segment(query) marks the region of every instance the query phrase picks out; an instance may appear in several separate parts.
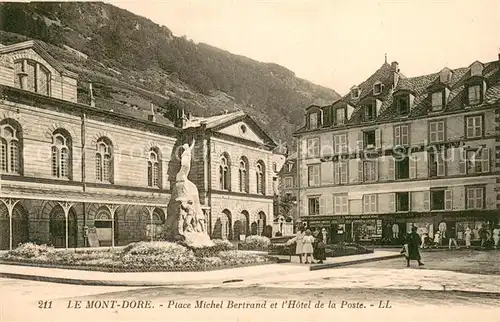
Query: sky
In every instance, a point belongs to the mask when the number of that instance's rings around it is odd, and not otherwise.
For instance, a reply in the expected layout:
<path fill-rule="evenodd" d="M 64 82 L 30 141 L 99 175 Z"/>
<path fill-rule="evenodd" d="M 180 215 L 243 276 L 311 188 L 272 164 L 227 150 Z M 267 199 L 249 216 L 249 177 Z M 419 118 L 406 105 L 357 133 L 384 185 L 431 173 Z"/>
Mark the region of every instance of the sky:
<path fill-rule="evenodd" d="M 266 1 L 248 0 L 147 0 L 136 1 L 112 0 L 107 2 L 142 16 L 167 27 L 177 36 L 184 36 L 198 43 L 203 42 L 259 61 L 276 63 L 290 69 L 298 76 L 317 84 L 332 88 L 341 94 L 346 94 L 353 85 L 361 83 L 384 63 L 386 53 L 388 62 L 397 61 L 403 74 L 409 77 L 437 72 L 445 67 L 454 68 L 468 66 L 477 60 L 484 62 L 497 60 L 500 52 L 500 0 L 427 1 L 323 0 L 270 0 Z"/>

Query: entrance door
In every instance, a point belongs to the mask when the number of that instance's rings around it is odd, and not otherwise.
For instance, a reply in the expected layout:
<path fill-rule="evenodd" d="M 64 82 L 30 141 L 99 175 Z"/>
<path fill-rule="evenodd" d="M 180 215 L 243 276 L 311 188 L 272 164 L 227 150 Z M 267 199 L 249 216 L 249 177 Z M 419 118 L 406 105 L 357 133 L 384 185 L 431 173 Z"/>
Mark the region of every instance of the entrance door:
<path fill-rule="evenodd" d="M 53 246 L 57 248 L 66 248 L 66 221 L 63 209 L 57 206 L 56 206 L 52 212 L 50 216 L 49 229 L 50 237 L 50 241 Z M 71 209 L 68 215 L 68 247 L 72 248 L 77 247 L 77 226 L 76 215 Z"/>

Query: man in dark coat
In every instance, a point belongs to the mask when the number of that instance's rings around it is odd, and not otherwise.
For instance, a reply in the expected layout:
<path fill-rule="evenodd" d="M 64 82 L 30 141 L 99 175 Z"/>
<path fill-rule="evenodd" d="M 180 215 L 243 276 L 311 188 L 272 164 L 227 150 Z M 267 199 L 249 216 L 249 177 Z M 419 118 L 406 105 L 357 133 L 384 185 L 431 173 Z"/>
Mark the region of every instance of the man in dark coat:
<path fill-rule="evenodd" d="M 425 265 L 421 262 L 421 258 L 419 250 L 419 246 L 421 243 L 421 238 L 417 232 L 417 227 L 413 226 L 412 228 L 412 232 L 408 235 L 407 244 L 408 250 L 407 248 L 407 253 L 405 254 L 407 262 L 407 267 L 410 267 L 410 260 L 417 260 L 419 266 Z"/>

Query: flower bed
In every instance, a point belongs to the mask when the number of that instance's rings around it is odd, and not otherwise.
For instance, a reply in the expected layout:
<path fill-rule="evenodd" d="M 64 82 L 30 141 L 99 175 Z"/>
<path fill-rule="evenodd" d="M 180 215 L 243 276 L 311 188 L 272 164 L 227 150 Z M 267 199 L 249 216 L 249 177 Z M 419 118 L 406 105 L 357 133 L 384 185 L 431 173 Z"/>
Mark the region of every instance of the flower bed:
<path fill-rule="evenodd" d="M 29 243 L 21 245 L 17 248 L 4 254 L 1 258 L 2 263 L 37 265 L 43 267 L 66 268 L 123 272 L 168 271 L 202 271 L 227 268 L 265 264 L 272 262 L 272 258 L 265 256 L 236 251 L 224 241 L 215 241 L 215 246 L 204 248 L 192 249 L 176 243 L 166 242 L 144 242 L 132 243 L 122 249 L 91 249 L 75 250 L 57 249 L 43 245 L 37 245 Z"/>
<path fill-rule="evenodd" d="M 247 236 L 246 239 L 238 244 L 238 249 L 241 250 L 266 251 L 268 251 L 271 244 L 271 242 L 269 238 L 264 236 L 259 236 L 253 235 L 251 236 Z"/>
<path fill-rule="evenodd" d="M 373 250 L 368 249 L 359 244 L 353 243 L 340 243 L 336 244 L 330 244 L 326 245 L 325 253 L 327 257 L 336 257 L 362 254 L 373 253 Z M 272 244 L 270 247 L 270 255 L 295 255 L 296 243 L 293 243 L 289 245 L 285 243 L 280 243 L 278 244 Z"/>

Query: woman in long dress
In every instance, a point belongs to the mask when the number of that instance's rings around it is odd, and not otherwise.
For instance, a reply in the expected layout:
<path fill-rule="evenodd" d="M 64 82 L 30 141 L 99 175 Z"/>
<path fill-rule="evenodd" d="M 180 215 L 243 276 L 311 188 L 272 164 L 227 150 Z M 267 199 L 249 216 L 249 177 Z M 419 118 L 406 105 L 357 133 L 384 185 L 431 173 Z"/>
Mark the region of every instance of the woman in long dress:
<path fill-rule="evenodd" d="M 314 248 L 313 253 L 313 258 L 319 262 L 317 263 L 323 263 L 324 260 L 326 260 L 325 244 L 326 242 L 323 233 L 317 228 L 313 234 L 314 239 L 313 248 Z M 325 232 L 326 234 L 326 229 Z"/>
<path fill-rule="evenodd" d="M 305 256 L 305 263 L 309 265 L 309 257 L 313 257 L 312 256 L 312 254 L 314 250 L 313 248 L 314 238 L 311 234 L 311 232 L 309 229 L 305 232 L 305 236 L 303 238 L 303 245 L 302 252 Z M 311 258 L 311 262 L 312 262 L 312 258 Z"/>
<path fill-rule="evenodd" d="M 471 244 L 472 235 L 472 231 L 470 227 L 467 227 L 464 233 L 465 237 L 465 244 L 466 248 L 470 248 Z"/>
<path fill-rule="evenodd" d="M 296 247 L 295 254 L 299 256 L 299 260 L 301 264 L 302 263 L 303 251 L 303 239 L 305 236 L 305 231 L 303 227 L 300 227 L 297 232 L 295 237 L 289 240 L 286 244 L 289 245 L 295 242 L 296 243 Z"/>

